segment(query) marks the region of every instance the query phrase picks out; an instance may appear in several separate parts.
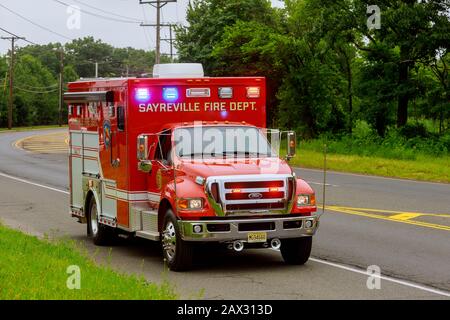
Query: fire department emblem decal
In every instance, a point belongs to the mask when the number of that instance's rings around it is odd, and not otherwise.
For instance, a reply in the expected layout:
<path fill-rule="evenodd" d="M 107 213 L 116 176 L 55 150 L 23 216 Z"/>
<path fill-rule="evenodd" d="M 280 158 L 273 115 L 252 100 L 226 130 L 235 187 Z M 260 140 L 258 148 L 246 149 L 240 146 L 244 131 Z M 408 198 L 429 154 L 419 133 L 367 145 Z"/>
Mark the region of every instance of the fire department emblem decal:
<path fill-rule="evenodd" d="M 105 121 L 103 125 L 104 136 L 104 140 L 105 148 L 108 149 L 110 145 L 111 141 L 111 125 L 109 121 Z"/>
<path fill-rule="evenodd" d="M 156 174 L 156 185 L 158 190 L 161 190 L 162 186 L 162 174 L 161 170 L 158 170 Z"/>

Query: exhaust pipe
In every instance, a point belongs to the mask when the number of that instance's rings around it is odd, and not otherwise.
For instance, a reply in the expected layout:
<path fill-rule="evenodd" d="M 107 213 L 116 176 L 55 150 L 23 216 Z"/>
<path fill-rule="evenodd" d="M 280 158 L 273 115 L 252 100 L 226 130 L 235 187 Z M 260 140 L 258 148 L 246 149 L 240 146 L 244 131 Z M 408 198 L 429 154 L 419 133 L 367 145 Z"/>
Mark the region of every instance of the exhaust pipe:
<path fill-rule="evenodd" d="M 242 241 L 238 240 L 237 240 L 233 242 L 233 249 L 237 252 L 239 252 L 243 250 L 244 248 L 244 243 Z"/>
<path fill-rule="evenodd" d="M 276 238 L 275 238 L 271 240 L 270 244 L 272 249 L 277 250 L 279 250 L 281 246 L 281 242 L 280 239 Z"/>

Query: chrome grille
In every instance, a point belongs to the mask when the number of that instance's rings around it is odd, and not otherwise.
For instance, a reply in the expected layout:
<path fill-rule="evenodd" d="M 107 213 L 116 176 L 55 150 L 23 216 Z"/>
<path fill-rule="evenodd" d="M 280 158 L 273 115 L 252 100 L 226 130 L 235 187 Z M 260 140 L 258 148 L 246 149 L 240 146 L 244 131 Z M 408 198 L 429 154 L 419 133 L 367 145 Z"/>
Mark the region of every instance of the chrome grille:
<path fill-rule="evenodd" d="M 258 175 L 242 175 L 219 177 L 209 177 L 207 180 L 207 190 L 209 193 L 210 199 L 221 206 L 224 214 L 229 214 L 237 212 L 261 212 L 273 210 L 281 211 L 287 209 L 289 201 L 291 197 L 293 181 L 294 177 L 290 175 L 266 174 Z"/>

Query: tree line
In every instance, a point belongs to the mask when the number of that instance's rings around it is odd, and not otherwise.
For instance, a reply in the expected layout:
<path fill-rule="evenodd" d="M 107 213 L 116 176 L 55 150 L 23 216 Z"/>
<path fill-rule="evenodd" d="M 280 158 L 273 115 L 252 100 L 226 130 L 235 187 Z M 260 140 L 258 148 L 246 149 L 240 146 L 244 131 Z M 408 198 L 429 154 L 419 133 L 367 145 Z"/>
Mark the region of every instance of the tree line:
<path fill-rule="evenodd" d="M 267 77 L 268 91 L 269 122 L 272 126 L 296 129 L 304 138 L 313 138 L 323 134 L 351 134 L 356 122 L 362 120 L 368 123 L 379 136 L 384 136 L 389 127 L 407 128 L 420 120 L 427 119 L 432 120 L 441 135 L 450 128 L 449 50 L 450 42 L 450 0 L 376 0 L 284 0 L 284 8 L 273 8 L 269 0 L 197 0 L 190 4 L 187 11 L 187 26 L 177 28 L 176 45 L 180 61 L 203 63 L 207 73 L 214 76 L 262 75 Z M 374 3 L 379 11 L 371 9 Z"/>
<path fill-rule="evenodd" d="M 132 48 L 116 48 L 92 37 L 80 38 L 64 45 L 57 43 L 52 43 L 45 45 L 29 45 L 17 49 L 14 66 L 14 101 L 13 126 L 49 125 L 58 123 L 59 109 L 58 101 L 59 97 L 59 74 L 61 70 L 61 51 L 63 51 L 63 60 L 64 90 L 66 90 L 67 82 L 74 81 L 80 78 L 91 78 L 95 76 L 95 64 L 98 63 L 98 76 L 103 77 L 114 77 L 141 76 L 151 73 L 155 55 L 154 51 L 139 50 Z M 0 57 L 0 127 L 7 127 L 7 110 L 9 90 L 9 53 Z M 63 108 L 63 120 L 66 121 L 67 111 Z M 168 62 L 169 58 L 163 54 L 162 61 Z"/>
<path fill-rule="evenodd" d="M 425 131 L 418 123 L 423 120 L 430 120 L 440 135 L 448 134 L 450 129 L 449 47 L 450 43 L 450 0 L 284 0 L 284 8 L 274 8 L 269 0 L 193 0 L 187 8 L 187 25 L 176 27 L 176 45 L 179 62 L 199 62 L 203 64 L 206 74 L 212 76 L 266 76 L 268 89 L 268 122 L 270 126 L 294 129 L 305 138 L 314 138 L 326 134 L 351 135 L 360 121 L 366 122 L 378 136 L 384 137 L 388 129 L 397 127 L 412 135 Z M 18 48 L 15 65 L 14 106 L 14 126 L 56 124 L 58 119 L 58 80 L 60 69 L 60 50 L 64 52 L 64 83 L 94 76 L 97 62 L 100 77 L 136 76 L 151 73 L 155 52 L 129 48 L 116 48 L 90 36 L 64 44 L 30 45 Z M 9 54 L 0 56 L 0 127 L 5 127 L 7 122 L 8 71 Z M 371 28 L 369 23 L 374 13 L 369 10 L 375 2 L 379 10 L 379 28 Z M 169 58 L 163 55 L 162 62 L 170 62 Z"/>

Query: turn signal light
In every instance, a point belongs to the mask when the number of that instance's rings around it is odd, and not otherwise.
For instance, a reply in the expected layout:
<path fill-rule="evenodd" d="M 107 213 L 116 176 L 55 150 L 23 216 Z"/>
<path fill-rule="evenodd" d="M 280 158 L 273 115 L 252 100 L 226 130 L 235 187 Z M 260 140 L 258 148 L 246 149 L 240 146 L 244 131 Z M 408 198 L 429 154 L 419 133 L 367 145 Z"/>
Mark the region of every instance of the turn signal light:
<path fill-rule="evenodd" d="M 233 96 L 233 88 L 231 87 L 220 87 L 218 93 L 220 98 L 232 98 Z"/>
<path fill-rule="evenodd" d="M 247 98 L 259 98 L 260 96 L 260 87 L 247 87 Z"/>

